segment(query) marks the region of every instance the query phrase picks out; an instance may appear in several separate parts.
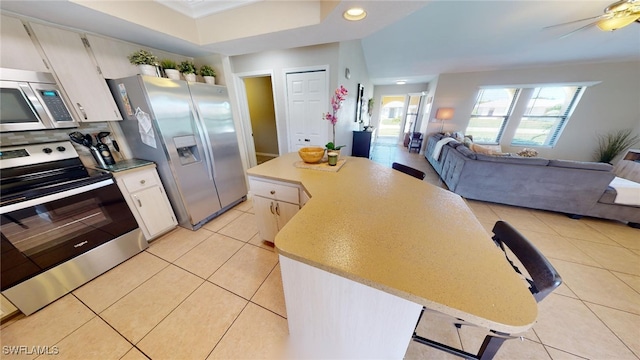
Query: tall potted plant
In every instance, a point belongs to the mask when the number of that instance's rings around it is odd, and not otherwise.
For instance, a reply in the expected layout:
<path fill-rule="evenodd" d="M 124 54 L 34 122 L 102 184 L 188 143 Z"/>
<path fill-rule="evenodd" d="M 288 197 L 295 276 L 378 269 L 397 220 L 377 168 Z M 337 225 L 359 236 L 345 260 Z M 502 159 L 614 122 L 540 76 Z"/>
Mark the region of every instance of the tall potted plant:
<path fill-rule="evenodd" d="M 139 70 L 142 75 L 154 76 L 158 76 L 157 69 L 158 61 L 157 57 L 150 52 L 143 49 L 141 49 L 129 55 L 128 58 L 131 64 L 138 66 Z"/>
<path fill-rule="evenodd" d="M 334 92 L 330 102 L 332 107 L 332 111 L 328 112 L 323 115 L 323 119 L 330 121 L 332 125 L 332 141 L 326 144 L 327 151 L 339 151 L 344 145 L 336 146 L 335 130 L 335 126 L 338 120 L 337 114 L 343 103 L 348 93 L 347 89 L 340 85 Z"/>
<path fill-rule="evenodd" d="M 598 136 L 598 147 L 596 150 L 596 160 L 600 162 L 611 163 L 616 156 L 636 143 L 640 140 L 640 136 L 636 135 L 632 135 L 632 129 L 623 129 L 616 132 L 610 132 L 610 133 Z"/>
<path fill-rule="evenodd" d="M 178 66 L 178 68 L 185 78 L 185 80 L 192 82 L 196 81 L 197 70 L 195 66 L 192 62 L 188 61 L 182 61 Z"/>

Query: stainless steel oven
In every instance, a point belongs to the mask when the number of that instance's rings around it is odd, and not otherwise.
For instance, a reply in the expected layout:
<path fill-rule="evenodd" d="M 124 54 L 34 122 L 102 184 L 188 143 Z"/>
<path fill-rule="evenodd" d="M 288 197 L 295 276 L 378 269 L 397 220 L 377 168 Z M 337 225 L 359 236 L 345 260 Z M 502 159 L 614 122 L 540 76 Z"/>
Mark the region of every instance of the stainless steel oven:
<path fill-rule="evenodd" d="M 2 197 L 0 203 L 1 261 L 1 293 L 27 315 L 37 310 L 142 250 L 147 246 L 135 220 L 120 191 L 109 173 L 87 171 L 80 161 L 72 145 L 68 141 L 8 148 L 0 150 L 0 160 Z"/>
<path fill-rule="evenodd" d="M 45 129 L 78 127 L 77 123 L 68 107 L 61 91 L 52 74 L 46 73 L 12 69 L 0 68 L 0 131 L 4 132 L 9 131 L 40 130 Z"/>

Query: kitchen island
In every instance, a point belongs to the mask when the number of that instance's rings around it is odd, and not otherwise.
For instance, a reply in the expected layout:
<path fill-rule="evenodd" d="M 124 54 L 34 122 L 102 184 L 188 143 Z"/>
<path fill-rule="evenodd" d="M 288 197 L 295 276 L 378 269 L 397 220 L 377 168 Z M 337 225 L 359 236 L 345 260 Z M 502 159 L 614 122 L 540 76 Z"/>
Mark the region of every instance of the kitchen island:
<path fill-rule="evenodd" d="M 537 316 L 537 305 L 530 293 L 460 196 L 363 158 L 346 157 L 346 162 L 337 173 L 298 168 L 293 165 L 300 160 L 296 153 L 290 153 L 247 170 L 250 177 L 303 186 L 311 198 L 276 236 L 275 243 L 280 259 L 293 357 L 374 358 L 402 358 L 411 339 L 411 335 L 423 306 L 485 328 L 509 334 L 524 332 L 532 326 Z"/>

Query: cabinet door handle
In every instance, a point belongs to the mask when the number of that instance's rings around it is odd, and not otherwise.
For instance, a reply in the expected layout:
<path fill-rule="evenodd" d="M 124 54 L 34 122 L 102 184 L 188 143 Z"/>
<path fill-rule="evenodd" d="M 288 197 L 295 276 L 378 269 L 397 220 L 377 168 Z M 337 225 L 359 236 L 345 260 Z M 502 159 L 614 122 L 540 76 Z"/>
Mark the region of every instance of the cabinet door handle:
<path fill-rule="evenodd" d="M 270 193 L 272 195 L 274 195 L 276 191 L 275 190 L 271 190 Z"/>
<path fill-rule="evenodd" d="M 273 203 L 272 201 L 270 204 L 270 210 L 272 214 L 274 214 Z"/>
<path fill-rule="evenodd" d="M 82 114 L 82 115 L 86 121 L 88 119 L 87 115 L 84 109 L 80 103 L 77 103 L 77 105 Z"/>
<path fill-rule="evenodd" d="M 136 201 L 137 202 L 139 207 L 142 207 L 142 205 L 141 201 L 138 197 L 134 195 L 135 196 L 133 196 Z"/>
<path fill-rule="evenodd" d="M 276 206 L 275 210 L 277 215 L 280 216 L 279 205 L 279 203 L 276 203 Z"/>

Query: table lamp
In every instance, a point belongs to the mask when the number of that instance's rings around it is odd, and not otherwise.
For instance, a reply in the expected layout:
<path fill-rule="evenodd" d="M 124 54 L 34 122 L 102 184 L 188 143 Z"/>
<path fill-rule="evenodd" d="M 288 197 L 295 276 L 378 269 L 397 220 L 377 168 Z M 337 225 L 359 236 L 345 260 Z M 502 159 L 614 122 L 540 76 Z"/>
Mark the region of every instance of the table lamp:
<path fill-rule="evenodd" d="M 454 109 L 452 108 L 438 108 L 435 117 L 436 120 L 440 120 L 441 122 L 441 128 L 440 132 L 442 133 L 443 131 L 444 121 L 452 119 L 454 113 Z"/>

